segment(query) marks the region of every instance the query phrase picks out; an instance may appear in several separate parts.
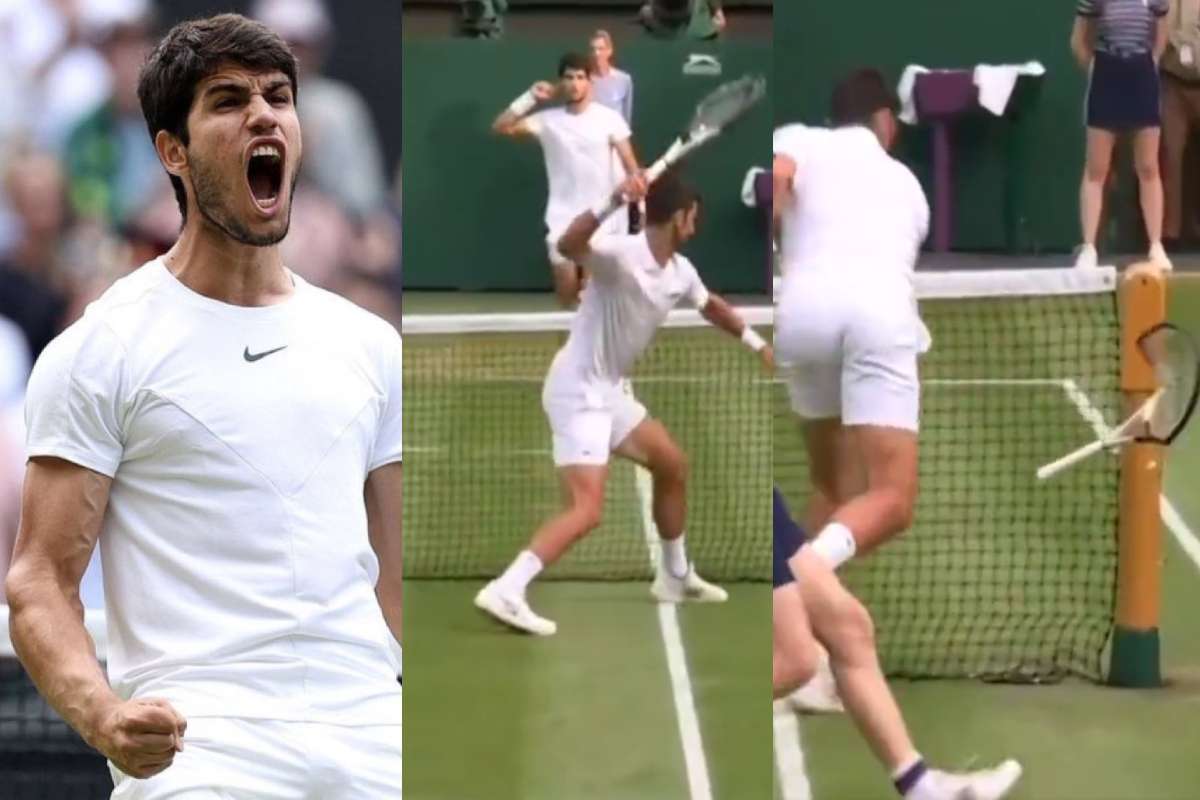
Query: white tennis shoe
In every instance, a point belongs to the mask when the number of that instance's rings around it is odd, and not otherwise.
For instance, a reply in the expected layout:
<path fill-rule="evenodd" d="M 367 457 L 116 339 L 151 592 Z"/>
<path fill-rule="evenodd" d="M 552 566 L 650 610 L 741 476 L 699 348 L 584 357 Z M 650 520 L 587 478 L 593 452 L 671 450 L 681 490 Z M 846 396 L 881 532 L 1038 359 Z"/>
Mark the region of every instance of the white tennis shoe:
<path fill-rule="evenodd" d="M 806 684 L 787 696 L 786 701 L 794 711 L 805 714 L 844 713 L 844 706 L 838 693 L 836 682 L 831 667 L 828 654 L 824 647 L 818 644 L 818 666 L 813 678 Z"/>
<path fill-rule="evenodd" d="M 1017 761 L 1010 759 L 993 768 L 965 773 L 953 773 L 931 770 L 915 791 L 906 796 L 907 800 L 1000 800 L 1009 794 L 1021 777 L 1022 769 Z"/>
<path fill-rule="evenodd" d="M 706 581 L 697 574 L 693 565 L 689 565 L 688 571 L 683 578 L 673 576 L 660 566 L 656 571 L 656 576 L 651 588 L 651 594 L 660 602 L 671 603 L 694 602 L 725 602 L 728 598 L 727 592 L 720 587 Z"/>
<path fill-rule="evenodd" d="M 495 579 L 480 590 L 474 601 L 475 606 L 499 621 L 517 630 L 540 636 L 550 636 L 555 634 L 557 629 L 556 623 L 533 612 L 522 594 L 506 590 Z"/>

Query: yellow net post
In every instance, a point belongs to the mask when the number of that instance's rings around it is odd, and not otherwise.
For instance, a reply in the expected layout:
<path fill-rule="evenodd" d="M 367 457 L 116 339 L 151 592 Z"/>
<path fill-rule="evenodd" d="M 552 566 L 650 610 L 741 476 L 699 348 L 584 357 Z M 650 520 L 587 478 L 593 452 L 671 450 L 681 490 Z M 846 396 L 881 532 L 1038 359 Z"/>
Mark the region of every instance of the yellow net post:
<path fill-rule="evenodd" d="M 1162 545 L 1159 500 L 1161 494 L 1164 447 L 1156 444 L 1136 442 L 1124 447 L 1121 453 L 1120 504 L 1116 614 L 1108 680 L 1111 685 L 1127 687 L 1153 687 L 1161 685 L 1159 626 L 1161 602 Z M 1146 330 L 1166 320 L 1166 281 L 1160 269 L 1138 264 L 1123 275 L 1121 290 L 1122 331 L 1121 382 L 1125 415 L 1131 414 L 1158 388 L 1154 370 L 1136 346 L 1136 339 Z"/>

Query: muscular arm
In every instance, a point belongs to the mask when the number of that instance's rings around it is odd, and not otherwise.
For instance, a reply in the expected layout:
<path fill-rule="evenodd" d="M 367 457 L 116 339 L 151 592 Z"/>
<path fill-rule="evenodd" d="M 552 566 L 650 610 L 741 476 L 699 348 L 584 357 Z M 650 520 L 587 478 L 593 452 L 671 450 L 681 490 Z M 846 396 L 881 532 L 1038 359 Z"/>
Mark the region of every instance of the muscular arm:
<path fill-rule="evenodd" d="M 84 627 L 84 611 L 78 588 L 96 544 L 109 496 L 111 478 L 57 458 L 35 458 L 29 462 L 23 489 L 21 522 L 12 562 L 5 584 L 10 613 L 10 635 L 21 661 L 48 702 L 87 741 L 97 748 L 98 728 L 106 712 L 121 702 L 109 686 L 97 657 L 94 643 Z"/>
<path fill-rule="evenodd" d="M 1070 40 L 1071 50 L 1078 64 L 1085 70 L 1089 68 L 1094 55 L 1094 45 L 1095 23 L 1093 19 L 1086 17 L 1076 16 Z"/>
<path fill-rule="evenodd" d="M 741 339 L 748 326 L 737 311 L 722 297 L 714 293 L 710 293 L 707 303 L 700 310 L 701 315 L 711 324 L 737 338 Z M 774 369 L 773 354 L 771 345 L 767 344 L 758 352 L 765 366 L 769 369 Z"/>
<path fill-rule="evenodd" d="M 640 170 L 640 168 L 630 140 L 626 139 L 619 142 L 615 145 L 618 155 L 623 165 L 627 176 L 636 175 Z"/>
<path fill-rule="evenodd" d="M 386 623 L 397 642 L 402 642 L 402 465 L 400 461 L 382 465 L 368 474 L 364 491 L 367 515 L 369 539 L 379 561 L 380 571 L 376 592 Z"/>
<path fill-rule="evenodd" d="M 564 257 L 577 264 L 581 264 L 587 257 L 591 250 L 589 243 L 591 238 L 600 227 L 600 221 L 591 210 L 582 213 L 573 219 L 560 237 L 557 243 L 558 250 Z"/>
<path fill-rule="evenodd" d="M 517 114 L 508 107 L 493 121 L 491 128 L 493 132 L 499 135 L 514 138 L 532 137 L 533 135 L 526 123 L 525 117 Z"/>
<path fill-rule="evenodd" d="M 497 134 L 514 138 L 533 137 L 535 132 L 528 125 L 527 116 L 536 108 L 538 103 L 544 102 L 554 97 L 555 89 L 552 84 L 541 81 L 536 83 L 524 94 L 503 110 L 492 123 L 492 131 Z"/>

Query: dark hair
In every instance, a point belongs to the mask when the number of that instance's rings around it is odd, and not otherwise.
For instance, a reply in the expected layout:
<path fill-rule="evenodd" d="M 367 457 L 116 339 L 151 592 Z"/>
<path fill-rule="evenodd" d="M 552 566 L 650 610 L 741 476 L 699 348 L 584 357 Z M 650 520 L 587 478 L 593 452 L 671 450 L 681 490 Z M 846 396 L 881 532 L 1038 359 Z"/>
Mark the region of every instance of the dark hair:
<path fill-rule="evenodd" d="M 836 126 L 866 124 L 877 111 L 888 109 L 897 114 L 899 107 L 898 98 L 886 81 L 880 71 L 872 68 L 863 68 L 852 73 L 839 82 L 834 89 L 831 101 L 831 121 Z"/>
<path fill-rule="evenodd" d="M 571 52 L 563 55 L 560 60 L 557 74 L 561 78 L 567 70 L 579 70 L 584 72 L 589 75 L 592 73 L 592 59 L 589 57 L 576 52 Z"/>
<path fill-rule="evenodd" d="M 646 199 L 646 222 L 651 225 L 659 225 L 668 222 L 677 211 L 686 210 L 701 203 L 700 195 L 696 190 L 682 180 L 676 171 L 668 170 L 650 186 Z"/>
<path fill-rule="evenodd" d="M 187 119 L 198 84 L 216 71 L 221 63 L 229 62 L 251 70 L 283 72 L 289 79 L 294 97 L 297 93 L 297 67 L 295 58 L 286 44 L 279 36 L 260 23 L 237 14 L 226 13 L 203 19 L 182 22 L 172 27 L 147 58 L 139 73 L 138 96 L 152 141 L 163 130 L 173 134 L 186 146 L 189 142 Z M 170 178 L 180 210 L 186 221 L 186 195 L 182 181 L 172 174 Z"/>

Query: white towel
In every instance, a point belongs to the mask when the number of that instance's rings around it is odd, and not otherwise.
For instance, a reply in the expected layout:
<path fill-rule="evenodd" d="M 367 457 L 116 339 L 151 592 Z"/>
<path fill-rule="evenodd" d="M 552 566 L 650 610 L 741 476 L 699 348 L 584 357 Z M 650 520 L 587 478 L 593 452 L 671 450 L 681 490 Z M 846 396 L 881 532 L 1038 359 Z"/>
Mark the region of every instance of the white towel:
<path fill-rule="evenodd" d="M 915 82 L 918 75 L 929 72 L 928 68 L 918 65 L 909 65 L 905 69 L 897 87 L 897 94 L 901 104 L 901 110 L 899 116 L 900 120 L 906 124 L 913 125 L 917 123 L 917 115 L 915 103 Z"/>
<path fill-rule="evenodd" d="M 1025 75 L 1041 77 L 1047 71 L 1040 62 L 1033 61 L 1018 65 L 992 65 L 980 64 L 975 67 L 972 80 L 978 89 L 978 101 L 981 106 L 997 116 L 1002 116 L 1005 112 L 1019 76 Z"/>
<path fill-rule="evenodd" d="M 744 205 L 750 208 L 757 208 L 757 196 L 755 190 L 755 183 L 758 174 L 765 172 L 764 168 L 758 167 L 753 167 L 748 170 L 745 176 L 740 193 L 741 199 Z"/>

